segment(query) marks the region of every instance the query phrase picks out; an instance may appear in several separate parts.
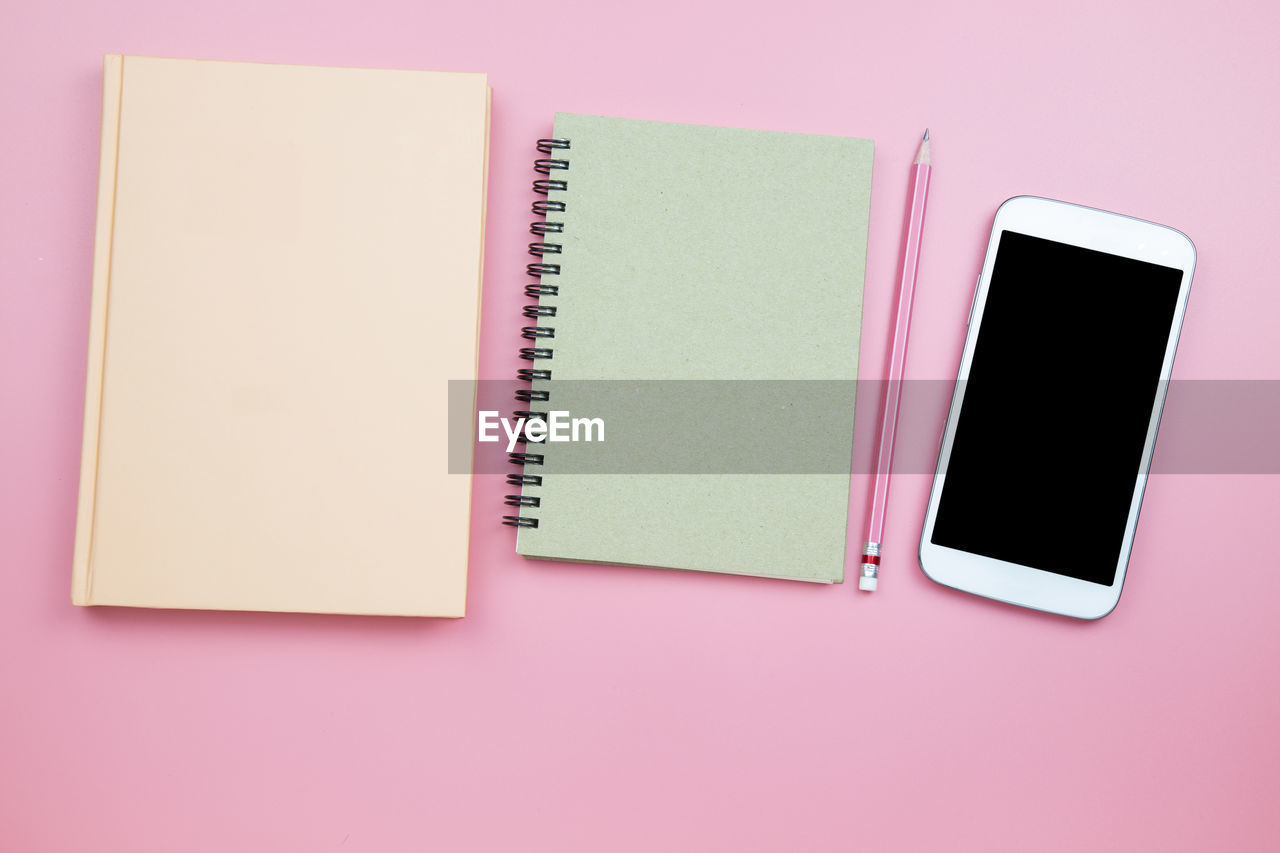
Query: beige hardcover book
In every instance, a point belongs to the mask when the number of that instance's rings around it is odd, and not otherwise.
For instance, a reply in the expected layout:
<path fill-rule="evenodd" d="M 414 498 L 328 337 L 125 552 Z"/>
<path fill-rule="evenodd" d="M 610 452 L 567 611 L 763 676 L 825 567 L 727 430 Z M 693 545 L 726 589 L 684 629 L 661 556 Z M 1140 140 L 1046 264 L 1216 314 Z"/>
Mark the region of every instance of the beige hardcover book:
<path fill-rule="evenodd" d="M 470 477 L 447 471 L 447 381 L 475 378 L 488 138 L 489 90 L 484 74 L 306 67 L 110 55 L 105 62 L 101 157 L 82 464 L 71 599 L 81 605 L 459 616 L 465 608 Z"/>

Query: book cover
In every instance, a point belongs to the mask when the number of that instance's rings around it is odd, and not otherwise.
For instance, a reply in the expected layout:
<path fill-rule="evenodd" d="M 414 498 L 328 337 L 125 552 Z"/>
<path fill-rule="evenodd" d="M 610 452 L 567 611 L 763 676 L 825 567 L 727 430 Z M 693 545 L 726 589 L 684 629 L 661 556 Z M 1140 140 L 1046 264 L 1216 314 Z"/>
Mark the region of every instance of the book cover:
<path fill-rule="evenodd" d="M 546 223 L 540 283 L 554 289 L 538 302 L 555 313 L 537 321 L 551 336 L 535 340 L 549 357 L 532 359 L 551 379 L 535 376 L 530 389 L 549 398 L 530 408 L 601 417 L 607 431 L 603 443 L 528 444 L 541 463 L 523 469 L 540 481 L 525 483 L 517 552 L 532 557 L 665 567 L 833 582 L 843 578 L 873 147 L 870 140 L 558 114 L 553 135 L 564 145 L 545 154 Z"/>
<path fill-rule="evenodd" d="M 448 474 L 444 455 L 446 379 L 475 377 L 488 137 L 489 91 L 485 75 L 310 67 L 111 55 L 105 59 L 102 143 L 81 478 L 72 585 L 74 603 L 153 607 L 461 616 L 465 608 L 470 477 Z"/>

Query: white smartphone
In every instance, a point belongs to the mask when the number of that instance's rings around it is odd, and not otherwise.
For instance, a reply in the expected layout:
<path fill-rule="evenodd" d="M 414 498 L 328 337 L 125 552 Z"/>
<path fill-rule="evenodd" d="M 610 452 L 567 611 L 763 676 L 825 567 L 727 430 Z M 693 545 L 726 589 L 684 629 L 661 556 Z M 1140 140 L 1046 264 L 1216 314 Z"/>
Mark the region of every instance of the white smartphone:
<path fill-rule="evenodd" d="M 1014 197 L 998 208 L 970 312 L 967 334 L 925 518 L 919 556 L 924 573 L 940 584 L 1008 603 L 1084 619 L 1096 619 L 1111 613 L 1120 597 L 1196 259 L 1193 242 L 1178 230 L 1109 212 L 1037 197 Z"/>

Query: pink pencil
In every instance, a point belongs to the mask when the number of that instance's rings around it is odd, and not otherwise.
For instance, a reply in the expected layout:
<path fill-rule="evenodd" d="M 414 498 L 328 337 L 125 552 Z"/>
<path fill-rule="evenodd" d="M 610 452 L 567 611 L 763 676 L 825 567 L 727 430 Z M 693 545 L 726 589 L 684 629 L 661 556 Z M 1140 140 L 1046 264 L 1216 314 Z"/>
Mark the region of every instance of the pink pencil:
<path fill-rule="evenodd" d="M 867 517 L 866 534 L 859 580 L 859 590 L 875 591 L 877 584 L 897 425 L 913 301 L 931 169 L 929 133 L 926 129 L 912 168 L 910 187 L 910 202 L 898 289 L 898 298 L 888 370 L 883 399 L 882 417 L 876 454 L 872 495 Z"/>

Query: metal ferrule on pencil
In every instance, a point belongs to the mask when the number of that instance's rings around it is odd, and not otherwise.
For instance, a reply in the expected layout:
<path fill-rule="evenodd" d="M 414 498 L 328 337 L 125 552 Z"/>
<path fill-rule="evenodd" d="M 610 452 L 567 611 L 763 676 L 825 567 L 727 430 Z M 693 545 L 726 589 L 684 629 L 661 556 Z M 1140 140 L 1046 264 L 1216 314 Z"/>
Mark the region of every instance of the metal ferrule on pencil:
<path fill-rule="evenodd" d="M 880 559 L 880 542 L 866 542 L 863 551 L 863 557 L 860 570 L 859 585 L 860 589 L 874 589 L 878 579 L 878 571 Z"/>

